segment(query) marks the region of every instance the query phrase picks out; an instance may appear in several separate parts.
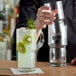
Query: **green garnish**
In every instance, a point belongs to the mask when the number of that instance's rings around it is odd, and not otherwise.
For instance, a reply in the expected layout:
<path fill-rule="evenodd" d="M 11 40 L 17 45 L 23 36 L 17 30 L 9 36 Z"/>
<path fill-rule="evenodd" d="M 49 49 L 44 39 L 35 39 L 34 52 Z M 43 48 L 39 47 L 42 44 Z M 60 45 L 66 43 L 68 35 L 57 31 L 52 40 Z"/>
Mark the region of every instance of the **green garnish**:
<path fill-rule="evenodd" d="M 31 29 L 35 29 L 35 27 L 34 20 L 32 18 L 27 21 L 27 25 L 28 27 L 27 28 Z"/>
<path fill-rule="evenodd" d="M 32 42 L 32 38 L 30 34 L 26 34 L 23 38 L 23 41 L 26 45 L 31 43 Z"/>
<path fill-rule="evenodd" d="M 17 51 L 23 54 L 26 53 L 26 48 L 23 42 L 18 42 L 17 45 Z"/>

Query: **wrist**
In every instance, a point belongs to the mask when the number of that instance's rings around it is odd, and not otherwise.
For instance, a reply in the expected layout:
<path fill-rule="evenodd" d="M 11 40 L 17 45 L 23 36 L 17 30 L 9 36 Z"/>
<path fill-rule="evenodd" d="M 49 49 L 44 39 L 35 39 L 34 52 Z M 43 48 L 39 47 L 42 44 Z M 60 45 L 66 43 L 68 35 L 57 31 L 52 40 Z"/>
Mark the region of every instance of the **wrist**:
<path fill-rule="evenodd" d="M 37 18 L 35 21 L 35 27 L 36 29 L 37 41 L 42 31 L 41 27 L 40 29 L 39 27 L 39 23 Z"/>
<path fill-rule="evenodd" d="M 40 25 L 38 19 L 36 19 L 35 22 L 35 27 L 37 30 L 41 30 L 40 27 Z"/>

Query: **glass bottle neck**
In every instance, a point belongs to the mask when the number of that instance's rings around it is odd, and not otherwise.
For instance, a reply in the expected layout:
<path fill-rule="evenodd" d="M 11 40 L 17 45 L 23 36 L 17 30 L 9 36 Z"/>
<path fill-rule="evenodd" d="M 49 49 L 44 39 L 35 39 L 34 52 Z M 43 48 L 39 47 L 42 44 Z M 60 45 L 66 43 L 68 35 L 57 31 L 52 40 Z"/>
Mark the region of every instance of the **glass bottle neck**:
<path fill-rule="evenodd" d="M 0 0 L 0 11 L 3 11 L 3 0 Z"/>
<path fill-rule="evenodd" d="M 2 33 L 3 29 L 3 23 L 0 19 L 0 33 Z"/>

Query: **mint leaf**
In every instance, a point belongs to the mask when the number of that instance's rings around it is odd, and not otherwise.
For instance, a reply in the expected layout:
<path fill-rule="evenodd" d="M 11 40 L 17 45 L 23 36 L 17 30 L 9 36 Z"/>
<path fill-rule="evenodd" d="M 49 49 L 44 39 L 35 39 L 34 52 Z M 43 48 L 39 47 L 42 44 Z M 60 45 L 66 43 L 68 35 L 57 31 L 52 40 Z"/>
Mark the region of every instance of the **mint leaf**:
<path fill-rule="evenodd" d="M 31 29 L 35 29 L 35 27 L 34 20 L 32 18 L 28 20 L 27 23 L 27 28 Z"/>

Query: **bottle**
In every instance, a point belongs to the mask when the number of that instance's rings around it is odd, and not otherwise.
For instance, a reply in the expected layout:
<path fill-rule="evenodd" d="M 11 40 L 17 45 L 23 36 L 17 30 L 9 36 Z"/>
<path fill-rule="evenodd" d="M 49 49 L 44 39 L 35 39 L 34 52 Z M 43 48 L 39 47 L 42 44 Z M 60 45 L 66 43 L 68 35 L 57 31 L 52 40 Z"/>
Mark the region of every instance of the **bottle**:
<path fill-rule="evenodd" d="M 1 19 L 0 22 L 0 60 L 7 60 L 7 54 L 8 42 L 7 35 L 3 33 L 3 23 Z"/>
<path fill-rule="evenodd" d="M 7 49 L 8 55 L 7 56 L 7 60 L 11 60 L 11 27 L 12 21 L 11 23 L 12 13 L 12 9 L 10 8 L 10 4 L 8 0 L 0 0 L 1 7 L 0 8 L 0 20 L 1 20 L 3 24 L 2 23 L 3 27 L 3 34 L 4 32 L 7 37 L 8 41 L 7 42 L 8 44 Z M 13 23 L 14 25 L 14 22 Z"/>
<path fill-rule="evenodd" d="M 50 55 L 49 59 L 50 65 L 53 66 L 65 66 L 66 64 L 66 52 L 67 38 L 67 26 L 65 22 L 65 18 L 63 8 L 62 2 L 63 1 L 59 0 L 54 1 L 57 2 L 55 4 L 57 11 L 58 9 L 58 15 L 57 13 L 56 18 L 53 23 L 53 25 L 52 23 L 49 27 L 48 25 L 48 44 L 50 48 L 49 57 Z M 49 7 L 51 6 L 49 5 L 48 5 Z"/>
<path fill-rule="evenodd" d="M 7 3 L 9 3 L 8 0 L 3 0 L 3 10 L 4 18 L 3 23 L 4 29 L 3 27 L 4 33 L 5 33 L 9 35 L 10 37 L 10 31 L 11 25 L 10 27 L 11 22 L 10 24 L 11 20 L 10 9 L 10 4 Z"/>
<path fill-rule="evenodd" d="M 3 0 L 0 0 L 0 19 L 4 20 L 2 19 L 4 19 L 3 8 Z"/>

